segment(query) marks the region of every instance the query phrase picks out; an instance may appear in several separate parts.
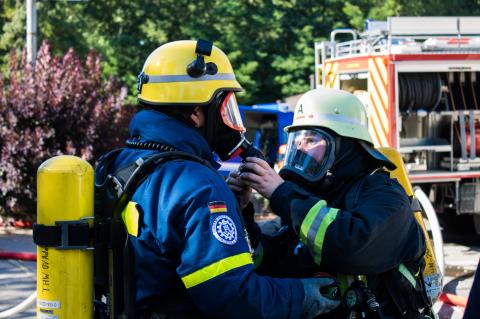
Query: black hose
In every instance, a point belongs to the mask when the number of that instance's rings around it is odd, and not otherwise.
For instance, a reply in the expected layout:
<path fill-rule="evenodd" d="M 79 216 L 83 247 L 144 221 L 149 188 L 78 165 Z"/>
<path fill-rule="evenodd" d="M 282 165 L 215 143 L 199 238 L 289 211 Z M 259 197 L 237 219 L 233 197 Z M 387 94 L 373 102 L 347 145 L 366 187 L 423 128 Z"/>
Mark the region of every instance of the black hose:
<path fill-rule="evenodd" d="M 399 103 L 401 111 L 413 111 L 419 109 L 433 110 L 437 107 L 441 98 L 441 79 L 439 73 L 399 73 Z"/>

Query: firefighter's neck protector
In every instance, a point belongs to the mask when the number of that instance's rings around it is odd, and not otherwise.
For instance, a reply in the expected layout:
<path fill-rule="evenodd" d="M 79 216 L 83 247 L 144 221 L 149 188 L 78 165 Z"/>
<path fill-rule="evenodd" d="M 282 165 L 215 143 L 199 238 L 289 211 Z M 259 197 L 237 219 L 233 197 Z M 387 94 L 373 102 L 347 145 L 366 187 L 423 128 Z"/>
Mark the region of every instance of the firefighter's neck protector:
<path fill-rule="evenodd" d="M 231 91 L 227 92 L 221 92 L 217 95 L 212 104 L 207 107 L 204 135 L 209 144 L 221 160 L 227 160 L 241 153 L 245 144 L 245 139 L 244 134 L 245 130 L 235 97 L 234 92 Z"/>
<path fill-rule="evenodd" d="M 280 174 L 284 179 L 291 180 L 302 180 L 308 183 L 317 183 L 325 176 L 334 163 L 336 142 L 334 137 L 326 131 L 319 128 L 297 128 L 289 131 L 284 167 L 281 169 Z"/>

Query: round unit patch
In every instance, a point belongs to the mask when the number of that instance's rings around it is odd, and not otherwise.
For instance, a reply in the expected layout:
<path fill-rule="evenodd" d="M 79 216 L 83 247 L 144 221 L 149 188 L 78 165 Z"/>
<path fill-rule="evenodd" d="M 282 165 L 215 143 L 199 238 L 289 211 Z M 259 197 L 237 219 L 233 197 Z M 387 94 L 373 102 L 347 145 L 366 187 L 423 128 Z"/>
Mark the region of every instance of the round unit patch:
<path fill-rule="evenodd" d="M 237 241 L 237 230 L 235 225 L 233 221 L 229 216 L 225 215 L 220 215 L 215 218 L 213 222 L 212 228 L 212 232 L 215 238 L 219 241 L 225 244 L 230 245 L 234 245 Z"/>

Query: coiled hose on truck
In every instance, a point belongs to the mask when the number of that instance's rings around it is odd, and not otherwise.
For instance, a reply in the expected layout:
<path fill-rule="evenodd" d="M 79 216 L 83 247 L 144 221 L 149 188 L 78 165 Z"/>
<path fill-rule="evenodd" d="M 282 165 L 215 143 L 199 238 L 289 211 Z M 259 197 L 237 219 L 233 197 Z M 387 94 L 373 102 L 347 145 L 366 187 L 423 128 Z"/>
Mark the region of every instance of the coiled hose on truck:
<path fill-rule="evenodd" d="M 441 98 L 441 79 L 439 73 L 399 73 L 399 106 L 402 111 L 412 111 L 418 109 L 434 110 L 440 102 Z"/>

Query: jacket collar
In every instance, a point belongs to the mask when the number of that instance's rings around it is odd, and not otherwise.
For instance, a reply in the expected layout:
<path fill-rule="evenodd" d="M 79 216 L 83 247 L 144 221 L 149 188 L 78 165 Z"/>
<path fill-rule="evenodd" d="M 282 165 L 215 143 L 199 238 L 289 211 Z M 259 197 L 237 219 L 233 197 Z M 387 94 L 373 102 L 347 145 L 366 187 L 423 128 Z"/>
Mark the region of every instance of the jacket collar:
<path fill-rule="evenodd" d="M 220 166 L 214 159 L 211 148 L 197 129 L 185 123 L 154 110 L 142 110 L 135 115 L 130 123 L 129 129 L 131 137 L 138 137 L 142 140 L 147 141 L 151 141 L 168 145 L 174 147 L 179 150 L 193 154 L 211 162 L 213 166 L 217 168 Z"/>

